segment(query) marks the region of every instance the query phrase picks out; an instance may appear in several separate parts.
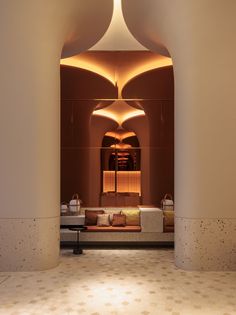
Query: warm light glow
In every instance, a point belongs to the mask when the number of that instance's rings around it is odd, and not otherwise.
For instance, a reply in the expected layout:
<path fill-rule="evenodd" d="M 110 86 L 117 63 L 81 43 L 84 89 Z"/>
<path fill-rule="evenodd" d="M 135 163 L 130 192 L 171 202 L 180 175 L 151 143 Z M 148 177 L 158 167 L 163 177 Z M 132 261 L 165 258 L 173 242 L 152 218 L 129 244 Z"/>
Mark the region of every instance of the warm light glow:
<path fill-rule="evenodd" d="M 145 112 L 141 110 L 138 110 L 138 108 L 135 112 L 131 113 L 127 113 L 127 114 L 123 116 L 123 120 L 122 123 L 131 118 L 137 117 L 140 116 L 145 116 Z"/>
<path fill-rule="evenodd" d="M 127 156 L 130 156 L 130 153 L 126 152 L 116 152 L 118 153 L 113 152 L 112 155 L 118 155 L 118 157 L 121 156 L 125 156 L 123 157 Z"/>
<path fill-rule="evenodd" d="M 102 109 L 93 112 L 93 115 L 101 116 L 109 118 L 117 122 L 120 126 L 127 120 L 131 118 L 141 116 L 145 116 L 145 115 L 144 111 L 139 110 L 135 110 L 131 113 L 128 113 L 124 115 L 114 114 L 116 113 L 112 113 L 108 110 L 106 109 Z"/>
<path fill-rule="evenodd" d="M 115 171 L 103 171 L 103 192 L 108 192 L 115 191 Z"/>
<path fill-rule="evenodd" d="M 135 136 L 137 135 L 133 132 L 129 131 L 117 132 L 119 131 L 115 132 L 117 131 L 110 131 L 106 133 L 105 136 L 113 137 L 114 138 L 119 140 L 120 141 L 121 141 L 127 138 L 134 136 Z"/>
<path fill-rule="evenodd" d="M 133 78 L 141 74 L 151 70 L 161 68 L 172 65 L 172 59 L 167 57 L 162 56 L 154 53 L 142 51 L 138 52 L 131 52 L 127 51 L 119 52 L 95 52 L 97 51 L 92 52 L 82 53 L 82 54 L 61 60 L 61 64 L 75 67 L 91 71 L 105 78 L 111 82 L 114 86 L 118 86 L 119 95 L 121 98 L 121 92 L 124 86 Z"/>
<path fill-rule="evenodd" d="M 115 101 L 110 105 L 105 108 L 93 111 L 93 115 L 98 115 L 102 116 L 107 117 L 116 121 L 120 126 L 128 119 L 139 116 L 144 116 L 145 114 L 144 110 L 137 109 L 127 104 L 126 102 L 122 101 Z"/>
<path fill-rule="evenodd" d="M 113 74 L 105 68 L 107 67 L 102 67 L 99 63 L 93 62 L 92 63 L 90 59 L 87 60 L 79 55 L 64 59 L 61 59 L 60 64 L 79 68 L 93 72 L 105 78 L 111 82 L 114 86 L 116 85 L 116 81 L 115 74 L 111 75 Z"/>
<path fill-rule="evenodd" d="M 134 192 L 139 193 L 140 196 L 141 194 L 141 171 L 118 171 L 117 174 L 117 192 Z M 115 189 L 115 171 L 103 171 L 103 192 L 107 192 L 116 190 Z"/>
<path fill-rule="evenodd" d="M 109 112 L 104 109 L 100 109 L 102 110 L 98 110 L 94 111 L 92 115 L 106 117 L 115 121 L 118 122 L 117 120 L 117 116 L 114 114 L 109 113 Z"/>
<path fill-rule="evenodd" d="M 128 149 L 132 147 L 130 144 L 120 143 L 116 144 L 114 144 L 110 146 L 111 148 L 120 149 Z"/>

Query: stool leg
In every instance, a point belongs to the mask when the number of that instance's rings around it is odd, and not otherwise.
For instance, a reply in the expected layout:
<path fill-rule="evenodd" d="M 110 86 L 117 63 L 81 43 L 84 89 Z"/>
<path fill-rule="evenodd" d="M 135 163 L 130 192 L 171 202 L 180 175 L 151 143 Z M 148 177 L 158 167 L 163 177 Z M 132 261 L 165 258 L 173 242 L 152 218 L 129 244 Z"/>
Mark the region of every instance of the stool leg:
<path fill-rule="evenodd" d="M 73 251 L 73 254 L 78 255 L 83 253 L 83 251 L 80 247 L 80 231 L 77 231 L 77 236 L 76 247 Z"/>

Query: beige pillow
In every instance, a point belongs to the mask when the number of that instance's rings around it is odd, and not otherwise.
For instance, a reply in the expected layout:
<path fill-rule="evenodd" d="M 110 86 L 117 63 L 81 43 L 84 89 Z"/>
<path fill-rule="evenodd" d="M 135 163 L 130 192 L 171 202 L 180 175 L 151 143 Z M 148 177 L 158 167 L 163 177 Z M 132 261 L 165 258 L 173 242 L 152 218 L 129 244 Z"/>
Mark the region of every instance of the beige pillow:
<path fill-rule="evenodd" d="M 110 226 L 109 214 L 98 214 L 97 217 L 97 226 Z"/>
<path fill-rule="evenodd" d="M 126 225 L 131 226 L 139 226 L 140 224 L 140 210 L 130 210 L 126 209 L 128 210 L 123 210 L 120 212 L 126 216 Z"/>

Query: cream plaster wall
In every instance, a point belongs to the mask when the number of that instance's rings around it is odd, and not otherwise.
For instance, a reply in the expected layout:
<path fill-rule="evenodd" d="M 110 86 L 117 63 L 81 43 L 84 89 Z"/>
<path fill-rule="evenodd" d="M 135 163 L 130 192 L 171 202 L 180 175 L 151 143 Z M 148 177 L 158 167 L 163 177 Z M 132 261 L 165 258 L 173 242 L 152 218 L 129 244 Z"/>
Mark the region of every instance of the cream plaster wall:
<path fill-rule="evenodd" d="M 127 23 L 141 42 L 145 42 L 148 47 L 155 50 L 155 42 L 154 37 L 150 37 L 150 28 L 165 44 L 171 53 L 174 62 L 175 80 L 175 98 L 176 102 L 175 119 L 175 136 L 176 208 L 178 216 L 184 216 L 197 217 L 206 216 L 206 208 L 208 217 L 216 217 L 220 216 L 231 217 L 236 215 L 236 202 L 231 199 L 235 195 L 236 179 L 236 169 L 235 165 L 236 151 L 233 145 L 236 131 L 235 117 L 236 111 L 234 104 L 236 95 L 235 84 L 235 77 L 236 67 L 233 61 L 236 50 L 236 42 L 235 38 L 236 24 L 235 15 L 236 5 L 235 1 L 224 2 L 220 0 L 197 1 L 181 0 L 176 0 L 171 3 L 163 0 L 148 0 L 142 6 L 142 1 L 136 1 L 134 6 L 132 2 L 123 0 L 123 7 Z M 144 16 L 141 23 L 136 23 L 140 15 Z"/>
<path fill-rule="evenodd" d="M 185 251 L 190 251 L 195 244 L 193 238 L 189 238 L 186 233 L 182 233 L 184 225 L 192 223 L 192 219 L 197 220 L 201 218 L 213 220 L 217 219 L 224 220 L 227 226 L 228 219 L 236 218 L 236 202 L 234 198 L 236 191 L 236 153 L 235 142 L 236 126 L 235 122 L 236 112 L 235 101 L 236 97 L 235 80 L 236 67 L 234 61 L 236 50 L 236 42 L 235 38 L 236 24 L 235 14 L 236 10 L 236 1 L 207 0 L 177 0 L 173 1 L 159 0 L 135 1 L 123 0 L 123 10 L 127 24 L 136 38 L 149 49 L 158 51 L 159 40 L 167 47 L 173 59 L 175 78 L 175 200 L 176 217 L 179 219 L 176 230 L 176 251 L 180 249 L 180 241 L 185 247 Z M 218 228 L 213 223 L 211 227 L 213 232 L 200 238 L 201 229 L 197 229 L 198 236 L 198 245 L 204 255 L 208 256 L 210 260 L 206 267 L 205 260 L 198 264 L 194 262 L 196 258 L 186 261 L 183 253 L 178 253 L 177 265 L 187 269 L 215 269 L 220 268 L 216 261 L 222 258 L 222 252 L 215 247 L 215 260 L 210 259 L 211 251 L 206 250 L 218 232 Z M 231 253 L 235 252 L 236 241 L 225 235 L 225 247 Z M 229 268 L 233 268 L 232 262 L 224 263 Z M 180 219 L 185 217 L 186 221 L 181 221 Z M 231 222 L 227 228 L 231 230 Z"/>
<path fill-rule="evenodd" d="M 102 36 L 110 21 L 112 10 L 112 1 L 104 0 L 96 6 L 93 1 L 49 1 L 45 0 L 39 1 L 24 0 L 20 1 L 9 0 L 1 2 L 0 19 L 1 23 L 0 34 L 1 40 L 0 63 L 0 94 L 1 98 L 0 117 L 0 145 L 1 149 L 0 162 L 0 198 L 1 202 L 0 223 L 1 227 L 0 231 L 1 249 L 0 270 L 23 270 L 46 269 L 55 266 L 58 261 L 59 245 L 58 230 L 59 232 L 60 176 L 59 172 L 60 164 L 60 84 L 59 65 L 62 48 L 65 42 L 64 52 L 71 49 L 70 43 L 74 42 L 78 37 L 81 44 L 76 46 L 78 52 L 91 46 Z M 86 18 L 93 21 L 92 26 L 85 31 L 81 28 L 74 29 L 74 21 L 84 22 Z M 16 242 L 16 237 L 21 242 L 20 251 Z M 100 17 L 94 20 L 95 8 Z M 40 224 L 39 228 L 33 224 L 36 220 Z M 15 263 L 10 263 L 10 258 L 14 259 Z M 13 234 L 12 225 L 16 227 Z M 22 224 L 17 223 L 20 218 Z M 50 256 L 50 251 L 55 254 Z M 86 41 L 89 36 L 90 40 Z"/>

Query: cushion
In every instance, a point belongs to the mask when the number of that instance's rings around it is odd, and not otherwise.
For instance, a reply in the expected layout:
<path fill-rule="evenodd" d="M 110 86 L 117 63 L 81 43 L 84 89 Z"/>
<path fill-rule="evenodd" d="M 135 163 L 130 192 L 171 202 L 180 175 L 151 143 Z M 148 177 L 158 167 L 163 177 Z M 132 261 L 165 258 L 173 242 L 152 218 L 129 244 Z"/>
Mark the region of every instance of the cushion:
<path fill-rule="evenodd" d="M 116 214 L 120 214 L 121 212 L 121 210 L 105 210 L 105 214 L 109 214 L 109 215 L 110 224 L 112 224 L 113 219 L 113 215 Z"/>
<path fill-rule="evenodd" d="M 91 226 L 92 225 L 97 225 L 97 215 L 100 214 L 104 214 L 104 210 L 85 210 L 85 225 Z"/>
<path fill-rule="evenodd" d="M 174 226 L 174 211 L 172 210 L 165 210 L 163 211 L 164 217 L 164 225 L 167 226 Z"/>
<path fill-rule="evenodd" d="M 114 214 L 113 217 L 112 226 L 126 226 L 126 216 L 122 214 Z"/>
<path fill-rule="evenodd" d="M 140 210 L 130 210 L 126 209 L 128 210 L 122 210 L 122 212 L 120 212 L 126 216 L 126 225 L 132 226 L 136 226 L 140 225 Z"/>
<path fill-rule="evenodd" d="M 110 226 L 110 223 L 109 214 L 98 214 L 97 217 L 97 226 Z"/>

